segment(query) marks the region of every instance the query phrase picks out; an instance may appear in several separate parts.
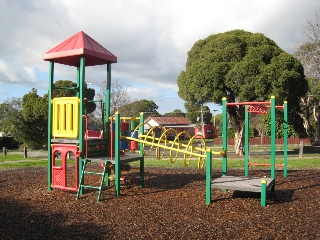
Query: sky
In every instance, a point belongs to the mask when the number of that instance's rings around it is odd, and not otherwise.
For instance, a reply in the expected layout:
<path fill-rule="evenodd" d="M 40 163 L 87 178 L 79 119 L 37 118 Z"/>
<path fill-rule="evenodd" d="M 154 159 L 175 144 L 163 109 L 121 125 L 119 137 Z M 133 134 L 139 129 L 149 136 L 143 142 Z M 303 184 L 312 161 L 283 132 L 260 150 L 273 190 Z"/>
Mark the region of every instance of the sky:
<path fill-rule="evenodd" d="M 241 29 L 254 33 L 258 32 L 275 41 L 278 46 L 289 53 L 293 53 L 292 45 L 302 40 L 300 30 L 304 25 L 307 18 L 312 17 L 315 11 L 320 9 L 320 0 L 192 0 L 54 0 L 0 0 L 0 103 L 14 97 L 21 98 L 33 88 L 37 89 L 39 95 L 43 96 L 48 91 L 49 63 L 43 60 L 43 54 L 52 48 L 78 32 L 83 31 L 119 58 L 118 63 L 112 64 L 112 81 L 120 80 L 133 101 L 142 99 L 153 100 L 158 106 L 158 112 L 162 114 L 178 109 L 185 111 L 184 102 L 178 95 L 177 76 L 184 70 L 188 52 L 196 41 L 204 39 L 210 35 L 237 29 Z M 102 88 L 107 76 L 106 65 L 86 68 L 85 81 L 98 91 Z M 76 80 L 76 68 L 59 64 L 55 64 L 55 80 Z M 208 103 L 209 109 L 221 112 L 221 106 L 213 103 Z"/>

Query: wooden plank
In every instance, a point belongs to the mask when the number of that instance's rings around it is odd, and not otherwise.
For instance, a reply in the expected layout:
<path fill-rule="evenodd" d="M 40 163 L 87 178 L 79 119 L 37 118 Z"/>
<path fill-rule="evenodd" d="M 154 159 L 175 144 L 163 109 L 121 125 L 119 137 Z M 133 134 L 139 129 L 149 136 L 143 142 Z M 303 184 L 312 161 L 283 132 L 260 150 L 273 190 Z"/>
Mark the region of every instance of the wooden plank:
<path fill-rule="evenodd" d="M 267 183 L 267 189 L 273 185 L 274 183 L 274 179 L 272 178 L 249 177 L 240 176 L 223 176 L 221 177 L 216 179 L 211 182 L 211 188 L 225 189 L 232 190 L 246 191 L 253 192 L 261 192 L 261 181 L 266 179 Z"/>

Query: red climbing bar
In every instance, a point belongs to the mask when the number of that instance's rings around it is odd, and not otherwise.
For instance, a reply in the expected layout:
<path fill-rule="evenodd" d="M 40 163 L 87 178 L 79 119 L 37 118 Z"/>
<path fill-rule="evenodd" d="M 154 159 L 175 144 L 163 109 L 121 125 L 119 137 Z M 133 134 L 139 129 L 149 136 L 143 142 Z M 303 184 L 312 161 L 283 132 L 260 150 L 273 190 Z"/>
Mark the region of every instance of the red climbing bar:
<path fill-rule="evenodd" d="M 248 166 L 266 166 L 267 167 L 272 165 L 270 164 L 256 163 L 250 162 L 249 161 Z M 284 167 L 284 164 L 275 164 L 276 167 Z"/>
<path fill-rule="evenodd" d="M 229 103 L 227 101 L 226 106 L 234 106 L 249 105 L 258 105 L 265 104 L 269 105 L 272 103 L 269 101 L 267 102 L 237 102 L 231 103 L 233 102 Z"/>

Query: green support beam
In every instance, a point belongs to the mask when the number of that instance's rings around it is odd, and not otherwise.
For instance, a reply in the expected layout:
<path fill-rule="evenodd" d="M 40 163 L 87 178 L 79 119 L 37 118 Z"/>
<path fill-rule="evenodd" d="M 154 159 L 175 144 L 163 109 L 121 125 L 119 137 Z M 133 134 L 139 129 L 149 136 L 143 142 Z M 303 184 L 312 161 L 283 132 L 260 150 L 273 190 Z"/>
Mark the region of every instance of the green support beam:
<path fill-rule="evenodd" d="M 245 170 L 245 174 L 243 175 L 248 176 L 249 174 L 249 120 L 248 105 L 245 105 L 245 130 L 244 128 L 245 134 L 245 164 L 244 168 Z"/>
<path fill-rule="evenodd" d="M 52 102 L 51 104 L 52 98 L 53 85 L 54 73 L 54 63 L 55 62 L 51 61 L 49 63 L 49 81 L 48 100 L 48 134 L 47 138 L 48 142 L 48 166 L 48 190 L 51 191 L 52 189 L 51 185 L 52 183 L 52 162 L 51 158 L 52 152 L 51 147 L 52 127 Z"/>
<path fill-rule="evenodd" d="M 210 204 L 211 202 L 211 189 L 212 171 L 212 153 L 210 149 L 208 149 L 206 153 L 206 204 Z"/>
<path fill-rule="evenodd" d="M 121 178 L 120 153 L 120 116 L 119 112 L 116 112 L 115 117 L 115 138 L 114 142 L 115 150 L 115 186 L 116 196 L 120 196 L 120 176 Z"/>
<path fill-rule="evenodd" d="M 77 84 L 79 84 L 79 97 L 80 101 L 79 112 L 79 135 L 78 133 L 79 141 L 79 151 L 83 153 L 79 157 L 78 171 L 81 173 L 83 168 L 83 159 L 84 161 L 83 154 L 85 153 L 84 140 L 84 121 L 82 117 L 84 112 L 84 92 L 85 72 L 85 57 L 81 57 L 80 60 L 80 64 L 79 69 L 77 74 L 79 77 L 78 81 L 77 79 Z M 79 182 L 80 180 L 80 174 L 79 175 Z M 82 192 L 79 193 L 82 194 Z"/>
<path fill-rule="evenodd" d="M 271 96 L 271 109 L 270 107 L 271 115 L 271 178 L 275 178 L 276 177 L 275 166 L 276 162 L 275 155 L 275 140 L 276 142 L 275 133 L 276 133 L 275 128 L 275 97 L 273 96 Z"/>
<path fill-rule="evenodd" d="M 144 144 L 140 143 L 140 187 L 144 187 L 145 186 L 144 177 L 144 150 L 143 145 Z M 144 115 L 141 111 L 140 116 L 140 128 L 139 130 L 140 134 L 144 134 Z"/>
<path fill-rule="evenodd" d="M 288 114 L 287 101 L 284 101 L 284 106 L 283 104 L 284 110 L 283 108 L 284 114 L 284 121 L 283 125 L 284 139 L 284 171 L 283 176 L 286 177 L 287 177 L 288 158 Z"/>
<path fill-rule="evenodd" d="M 223 146 L 222 146 L 224 151 L 227 153 L 227 113 L 226 104 L 226 100 L 225 96 L 222 100 L 222 123 L 223 127 L 222 128 Z M 226 155 L 222 157 L 222 176 L 226 176 L 227 174 L 227 154 Z"/>

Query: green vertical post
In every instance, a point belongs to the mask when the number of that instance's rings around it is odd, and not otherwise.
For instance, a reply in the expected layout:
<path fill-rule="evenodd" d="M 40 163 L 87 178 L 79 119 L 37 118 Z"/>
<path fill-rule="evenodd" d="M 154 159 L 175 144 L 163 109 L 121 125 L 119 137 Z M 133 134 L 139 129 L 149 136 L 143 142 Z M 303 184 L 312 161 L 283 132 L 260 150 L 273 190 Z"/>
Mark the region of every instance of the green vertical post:
<path fill-rule="evenodd" d="M 266 186 L 267 182 L 266 180 L 262 180 L 261 183 L 261 206 L 266 206 L 266 199 L 267 191 Z"/>
<path fill-rule="evenodd" d="M 120 182 L 121 172 L 120 153 L 120 116 L 119 112 L 116 112 L 115 115 L 115 138 L 114 142 L 115 148 L 115 192 L 116 196 L 120 196 Z"/>
<path fill-rule="evenodd" d="M 106 137 L 104 133 L 105 129 L 105 120 L 104 122 L 105 116 L 105 109 L 104 111 L 105 107 L 105 103 L 101 100 L 100 101 L 101 117 L 102 123 L 101 121 L 102 126 L 102 130 L 103 138 L 104 138 Z"/>
<path fill-rule="evenodd" d="M 110 105 L 111 87 L 111 63 L 108 63 L 107 66 L 107 74 L 106 91 L 105 108 L 105 112 L 106 130 L 106 138 L 109 138 L 110 134 L 110 112 L 111 114 Z"/>
<path fill-rule="evenodd" d="M 245 176 L 248 176 L 249 174 L 249 120 L 248 105 L 245 105 L 245 130 L 244 128 L 245 134 L 245 166 L 244 165 L 245 172 Z"/>
<path fill-rule="evenodd" d="M 222 130 L 223 146 L 223 150 L 227 152 L 227 116 L 226 101 L 226 97 L 222 98 Z M 227 174 L 227 154 L 224 154 L 226 155 L 222 157 L 222 176 L 226 176 Z"/>
<path fill-rule="evenodd" d="M 76 81 L 78 82 L 76 82 L 78 90 L 76 94 L 76 96 L 80 98 L 80 94 L 79 89 L 80 91 L 79 87 L 80 89 L 80 71 L 81 73 L 80 68 L 80 61 L 79 64 L 77 67 L 77 74 L 76 79 L 77 77 Z"/>
<path fill-rule="evenodd" d="M 81 57 L 80 59 L 79 78 L 78 85 L 79 83 L 79 97 L 80 101 L 79 114 L 79 135 L 78 133 L 79 139 L 79 151 L 82 153 L 80 157 L 79 155 L 79 160 L 78 169 L 79 173 L 83 172 L 82 171 L 83 165 L 83 156 L 85 152 L 84 141 L 84 127 L 83 120 L 82 116 L 84 112 L 84 92 L 85 72 L 85 57 Z M 81 175 L 80 173 L 79 176 L 79 182 L 80 180 Z M 82 193 L 82 189 L 80 193 L 81 195 Z"/>
<path fill-rule="evenodd" d="M 273 96 L 271 96 L 271 109 L 270 107 L 271 115 L 271 178 L 275 178 L 275 163 L 276 165 L 275 158 L 275 139 L 276 141 L 275 134 L 275 97 Z"/>
<path fill-rule="evenodd" d="M 140 187 L 144 187 L 145 186 L 144 177 L 144 152 L 143 143 L 139 143 L 140 147 L 139 146 L 140 152 Z M 144 115 L 142 111 L 140 114 L 140 125 L 141 123 L 139 130 L 139 135 L 144 134 Z"/>
<path fill-rule="evenodd" d="M 210 149 L 208 149 L 206 153 L 206 204 L 210 204 L 211 202 L 211 190 L 212 168 L 212 153 Z"/>
<path fill-rule="evenodd" d="M 52 152 L 51 146 L 52 128 L 52 120 L 53 122 L 52 115 L 52 94 L 53 88 L 54 68 L 54 63 L 55 62 L 51 61 L 49 63 L 49 81 L 48 100 L 48 134 L 47 138 L 48 142 L 48 185 L 48 191 L 51 191 L 52 189 L 52 158 L 51 160 Z"/>
<path fill-rule="evenodd" d="M 284 101 L 284 120 L 283 128 L 284 128 L 284 161 L 284 171 L 283 176 L 286 177 L 287 177 L 288 153 L 287 154 L 288 146 L 288 116 L 287 101 Z"/>

